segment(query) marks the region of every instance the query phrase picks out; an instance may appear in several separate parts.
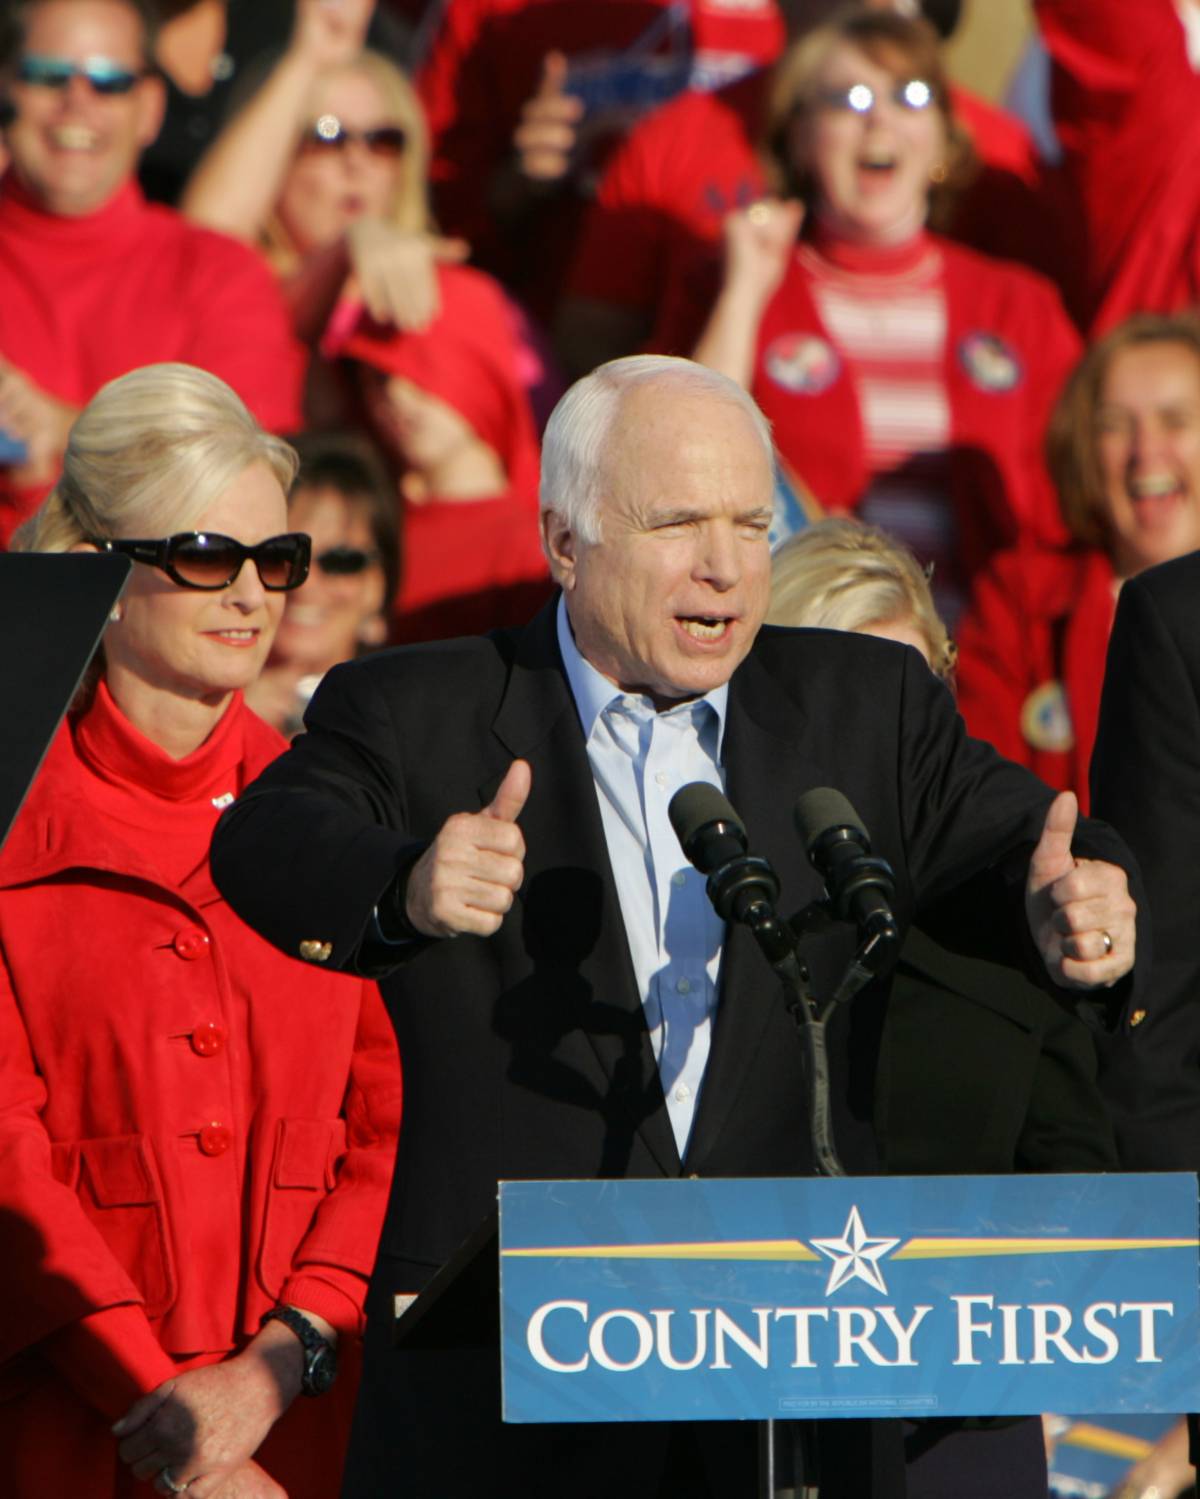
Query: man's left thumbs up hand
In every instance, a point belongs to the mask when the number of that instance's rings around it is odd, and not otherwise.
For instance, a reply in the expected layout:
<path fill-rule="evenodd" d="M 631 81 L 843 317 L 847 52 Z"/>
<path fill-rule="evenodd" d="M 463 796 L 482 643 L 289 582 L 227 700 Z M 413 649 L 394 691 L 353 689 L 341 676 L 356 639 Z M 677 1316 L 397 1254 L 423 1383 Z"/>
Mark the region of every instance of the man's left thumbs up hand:
<path fill-rule="evenodd" d="M 1065 987 L 1090 988 L 1112 985 L 1133 968 L 1136 943 L 1136 906 L 1130 894 L 1125 870 L 1106 862 L 1074 858 L 1070 849 L 1078 814 L 1078 804 L 1072 792 L 1062 792 L 1051 805 L 1030 862 L 1025 899 L 1027 917 L 1033 938 L 1054 982 Z"/>

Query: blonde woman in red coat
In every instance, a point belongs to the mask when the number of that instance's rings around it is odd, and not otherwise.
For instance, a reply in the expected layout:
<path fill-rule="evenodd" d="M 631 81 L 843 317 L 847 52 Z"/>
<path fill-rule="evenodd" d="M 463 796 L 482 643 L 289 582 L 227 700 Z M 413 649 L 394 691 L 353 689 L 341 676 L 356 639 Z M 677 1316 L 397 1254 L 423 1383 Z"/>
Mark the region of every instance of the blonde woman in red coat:
<path fill-rule="evenodd" d="M 285 744 L 244 706 L 242 693 L 263 666 L 288 590 L 305 578 L 309 538 L 287 532 L 286 489 L 295 473 L 293 451 L 261 430 L 222 381 L 184 365 L 136 370 L 102 389 L 73 425 L 61 482 L 22 537 L 27 550 L 122 551 L 136 562 L 105 634 L 99 672 L 56 739 L 0 859 L 0 1261 L 6 1293 L 0 1349 L 0 1491 L 23 1498 L 113 1499 L 154 1488 L 199 1499 L 325 1499 L 336 1493 L 356 1381 L 354 1347 L 388 1187 L 399 1119 L 400 1076 L 393 1034 L 375 986 L 321 970 L 319 945 L 285 958 L 246 928 L 221 899 L 208 874 L 207 843 L 218 814 Z"/>

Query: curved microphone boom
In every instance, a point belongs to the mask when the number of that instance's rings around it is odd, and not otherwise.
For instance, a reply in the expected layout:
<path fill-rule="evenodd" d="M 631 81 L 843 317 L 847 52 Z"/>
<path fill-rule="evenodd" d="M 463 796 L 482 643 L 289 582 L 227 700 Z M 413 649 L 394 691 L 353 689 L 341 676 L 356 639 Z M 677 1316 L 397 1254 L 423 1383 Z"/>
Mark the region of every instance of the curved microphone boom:
<path fill-rule="evenodd" d="M 815 1166 L 820 1175 L 832 1177 L 845 1175 L 837 1155 L 832 1126 L 829 1069 L 825 1041 L 825 1023 L 810 989 L 810 977 L 796 950 L 796 936 L 789 924 L 778 916 L 774 905 L 781 891 L 778 878 L 767 860 L 749 854 L 746 830 L 731 805 L 715 786 L 698 781 L 681 788 L 672 799 L 667 812 L 688 861 L 707 876 L 707 894 L 721 918 L 746 924 L 783 984 L 787 1007 L 805 1039 L 808 1061 L 810 1135 Z"/>

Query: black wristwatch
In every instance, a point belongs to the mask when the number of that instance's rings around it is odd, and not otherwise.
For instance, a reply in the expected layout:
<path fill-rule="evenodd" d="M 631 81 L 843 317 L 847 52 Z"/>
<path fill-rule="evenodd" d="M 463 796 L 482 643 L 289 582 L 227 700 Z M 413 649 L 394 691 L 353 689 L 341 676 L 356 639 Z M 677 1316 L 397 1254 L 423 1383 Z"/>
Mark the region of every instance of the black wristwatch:
<path fill-rule="evenodd" d="M 302 1345 L 304 1360 L 301 1389 L 305 1396 L 318 1396 L 328 1391 L 334 1382 L 338 1369 L 336 1349 L 300 1311 L 288 1306 L 280 1306 L 268 1311 L 262 1318 L 260 1327 L 271 1320 L 279 1320 L 293 1332 Z"/>

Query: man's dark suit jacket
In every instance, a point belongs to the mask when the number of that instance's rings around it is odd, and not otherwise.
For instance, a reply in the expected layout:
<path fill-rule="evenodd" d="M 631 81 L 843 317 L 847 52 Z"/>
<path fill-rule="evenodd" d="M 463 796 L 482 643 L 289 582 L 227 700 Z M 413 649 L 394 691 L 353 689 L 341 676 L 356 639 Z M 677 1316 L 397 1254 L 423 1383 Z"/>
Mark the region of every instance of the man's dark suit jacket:
<path fill-rule="evenodd" d="M 1091 777 L 1093 807 L 1123 834 L 1143 869 L 1153 932 L 1154 964 L 1144 1021 L 1106 1047 L 1102 1083 L 1113 1108 L 1122 1163 L 1130 1169 L 1200 1169 L 1200 552 L 1151 569 L 1123 584 L 1110 644 Z"/>
<path fill-rule="evenodd" d="M 466 1378 L 463 1359 L 398 1355 L 386 1346 L 391 1292 L 419 1290 L 495 1203 L 497 1179 L 784 1175 L 810 1172 L 801 1045 L 764 960 L 741 928 L 727 934 L 713 1044 L 685 1162 L 677 1154 L 637 991 L 581 728 L 558 654 L 552 605 L 524 630 L 381 654 L 333 671 L 313 699 L 304 736 L 225 815 L 212 851 L 216 882 L 243 918 L 286 952 L 329 950 L 334 966 L 374 968 L 380 957 L 367 938 L 373 908 L 398 868 L 456 812 L 482 809 L 516 756 L 532 765 L 532 791 L 520 819 L 528 850 L 523 887 L 497 936 L 414 943 L 383 986 L 399 1039 L 406 1095 L 396 1171 L 375 1274 L 365 1376 L 346 1494 L 381 1494 L 387 1473 L 406 1495 L 443 1499 L 474 1492 L 475 1464 L 494 1463 L 494 1408 Z M 910 648 L 832 631 L 764 629 L 731 683 L 724 749 L 728 796 L 745 820 L 752 850 L 771 859 L 782 881 L 781 911 L 792 914 L 821 892 L 792 826 L 791 809 L 801 790 L 832 785 L 847 795 L 895 872 L 900 920 L 979 869 L 1011 862 L 1016 894 L 1052 794 L 1032 776 L 965 736 L 948 693 Z M 580 1428 L 543 1430 L 526 1469 L 512 1453 L 529 1432 L 506 1428 L 508 1479 L 492 1480 L 492 1493 L 655 1496 L 664 1453 L 661 1429 L 604 1428 L 583 1461 Z M 875 984 L 833 1023 L 831 1041 L 837 1145 L 849 1170 L 870 1170 L 876 1161 L 871 1122 L 875 1059 L 885 993 Z M 838 927 L 807 944 L 816 987 L 828 994 L 853 951 L 853 933 Z M 1121 843 L 1104 827 L 1088 824 L 1076 842 L 1087 853 L 1129 864 Z M 850 1473 L 822 1496 L 898 1493 L 881 1474 Z M 471 1411 L 464 1439 L 444 1441 L 458 1398 Z M 754 1491 L 730 1477 L 720 1499 Z M 571 1477 L 552 1476 L 558 1449 Z"/>

